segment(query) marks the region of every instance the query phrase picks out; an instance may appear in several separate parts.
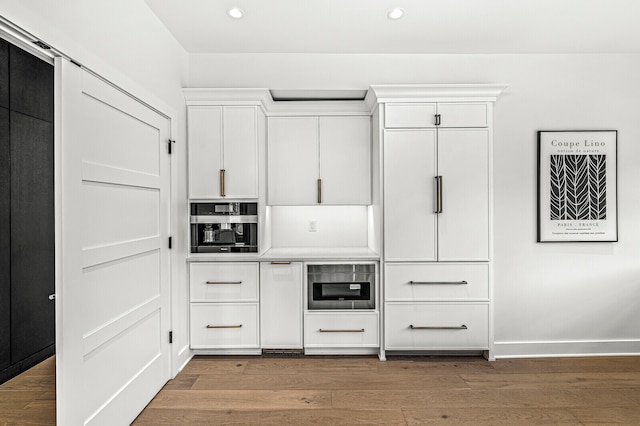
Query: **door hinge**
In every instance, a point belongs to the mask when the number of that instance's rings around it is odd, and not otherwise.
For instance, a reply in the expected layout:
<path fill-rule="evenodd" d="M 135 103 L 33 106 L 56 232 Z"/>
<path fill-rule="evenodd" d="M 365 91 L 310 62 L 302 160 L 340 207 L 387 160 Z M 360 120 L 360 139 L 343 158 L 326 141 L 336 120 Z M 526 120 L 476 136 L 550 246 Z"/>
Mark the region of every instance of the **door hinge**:
<path fill-rule="evenodd" d="M 168 143 L 168 154 L 172 154 L 172 144 L 175 144 L 175 140 L 173 140 L 169 139 L 167 143 Z"/>
<path fill-rule="evenodd" d="M 171 331 L 169 331 L 169 343 L 172 344 L 173 342 L 173 332 Z"/>
<path fill-rule="evenodd" d="M 168 240 L 168 248 L 171 249 L 172 249 L 172 237 L 169 237 Z"/>

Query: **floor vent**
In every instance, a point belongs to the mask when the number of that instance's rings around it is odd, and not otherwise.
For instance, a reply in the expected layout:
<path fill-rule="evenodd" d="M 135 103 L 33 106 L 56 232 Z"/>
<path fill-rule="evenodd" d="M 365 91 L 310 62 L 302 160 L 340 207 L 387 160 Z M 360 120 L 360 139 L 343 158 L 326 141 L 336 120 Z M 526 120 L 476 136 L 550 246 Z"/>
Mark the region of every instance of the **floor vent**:
<path fill-rule="evenodd" d="M 263 349 L 262 352 L 263 357 L 281 358 L 302 357 L 304 356 L 304 349 Z"/>

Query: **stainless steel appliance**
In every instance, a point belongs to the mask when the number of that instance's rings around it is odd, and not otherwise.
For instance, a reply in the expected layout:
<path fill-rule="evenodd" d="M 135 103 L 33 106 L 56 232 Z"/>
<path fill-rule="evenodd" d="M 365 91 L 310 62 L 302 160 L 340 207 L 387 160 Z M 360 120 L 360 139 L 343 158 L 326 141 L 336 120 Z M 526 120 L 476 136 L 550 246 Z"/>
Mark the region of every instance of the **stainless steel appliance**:
<path fill-rule="evenodd" d="M 191 203 L 191 210 L 191 253 L 252 253 L 258 251 L 258 226 L 257 203 L 233 202 L 225 202 L 223 203 Z"/>
<path fill-rule="evenodd" d="M 361 309 L 375 309 L 375 264 L 324 264 L 322 265 L 308 265 L 307 275 L 308 283 L 308 310 Z"/>

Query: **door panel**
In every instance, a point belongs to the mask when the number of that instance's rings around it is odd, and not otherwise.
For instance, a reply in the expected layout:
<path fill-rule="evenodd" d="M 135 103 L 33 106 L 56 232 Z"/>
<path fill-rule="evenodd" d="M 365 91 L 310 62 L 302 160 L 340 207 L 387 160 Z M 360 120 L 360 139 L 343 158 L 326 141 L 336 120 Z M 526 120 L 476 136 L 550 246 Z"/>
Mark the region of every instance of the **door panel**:
<path fill-rule="evenodd" d="M 225 171 L 225 192 L 227 198 L 258 198 L 258 187 L 257 118 L 257 107 L 242 107 L 224 107 L 223 114 L 224 156 L 223 167 Z"/>
<path fill-rule="evenodd" d="M 203 199 L 220 198 L 220 171 L 223 167 L 222 158 L 222 107 L 188 107 L 188 129 L 189 147 L 188 151 L 189 195 L 190 199 Z"/>
<path fill-rule="evenodd" d="M 489 258 L 489 152 L 488 148 L 489 134 L 487 129 L 440 129 L 438 134 L 439 172 L 443 179 L 443 212 L 438 215 L 438 242 L 439 260 L 448 261 L 452 260 L 485 261 Z"/>
<path fill-rule="evenodd" d="M 301 262 L 294 262 L 289 264 L 267 263 L 263 261 L 260 265 L 261 284 L 260 289 L 261 340 L 263 348 L 282 349 L 299 349 L 303 347 L 302 325 L 303 303 L 303 267 Z"/>
<path fill-rule="evenodd" d="M 11 355 L 13 364 L 55 343 L 55 304 L 47 297 L 55 292 L 54 269 L 54 188 L 52 179 L 53 173 L 53 127 L 52 123 L 11 111 L 11 118 L 11 297 Z"/>
<path fill-rule="evenodd" d="M 166 146 L 170 129 L 169 119 L 65 60 L 57 59 L 58 87 L 61 92 L 60 116 L 61 174 L 59 217 L 61 255 L 58 259 L 57 300 L 57 331 L 60 343 L 58 347 L 57 410 L 59 424 L 129 424 L 170 377 L 170 365 L 168 339 L 169 319 L 169 254 L 167 244 L 169 224 L 169 158 Z M 102 148 L 97 140 L 121 139 L 127 141 L 118 156 Z"/>
<path fill-rule="evenodd" d="M 438 114 L 440 114 L 440 121 L 439 128 L 463 127 L 467 128 L 472 127 L 488 127 L 488 103 L 439 103 L 437 106 Z"/>
<path fill-rule="evenodd" d="M 318 129 L 318 119 L 314 117 L 271 117 L 268 123 L 268 197 L 270 205 L 317 205 L 317 180 L 319 176 Z"/>
<path fill-rule="evenodd" d="M 319 117 L 320 178 L 322 179 L 322 204 L 343 205 L 367 205 L 371 203 L 371 122 L 369 117 Z"/>
<path fill-rule="evenodd" d="M 10 238 L 11 232 L 10 219 L 11 215 L 10 207 L 10 125 L 9 110 L 0 106 L 0 371 L 11 364 L 10 353 L 11 349 L 10 342 L 10 313 L 11 285 Z M 4 44 L 6 48 L 6 42 L 0 39 L 0 47 Z M 0 78 L 0 87 L 3 83 L 2 78 Z M 4 58 L 0 57 L 0 65 Z M 0 69 L 0 77 L 4 76 Z"/>
<path fill-rule="evenodd" d="M 435 194 L 434 178 L 436 174 L 436 130 L 426 129 L 422 130 L 386 130 L 384 134 L 384 203 L 385 225 L 384 229 L 385 245 L 385 260 L 431 261 L 436 259 L 436 219 L 434 198 Z"/>

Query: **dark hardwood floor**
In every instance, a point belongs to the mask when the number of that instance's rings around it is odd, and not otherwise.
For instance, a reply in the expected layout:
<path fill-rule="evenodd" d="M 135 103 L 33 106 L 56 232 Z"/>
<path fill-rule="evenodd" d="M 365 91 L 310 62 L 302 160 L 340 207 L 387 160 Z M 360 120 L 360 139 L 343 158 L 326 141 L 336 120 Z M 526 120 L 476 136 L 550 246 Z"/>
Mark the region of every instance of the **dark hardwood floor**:
<path fill-rule="evenodd" d="M 640 424 L 640 357 L 555 358 L 499 360 L 491 363 L 479 358 L 398 357 L 382 363 L 373 357 L 195 357 L 174 380 L 169 381 L 137 419 L 133 425 L 251 424 L 268 425 L 375 425 L 468 424 L 515 425 L 526 424 Z M 0 425 L 42 425 L 55 423 L 55 356 L 0 386 Z"/>

